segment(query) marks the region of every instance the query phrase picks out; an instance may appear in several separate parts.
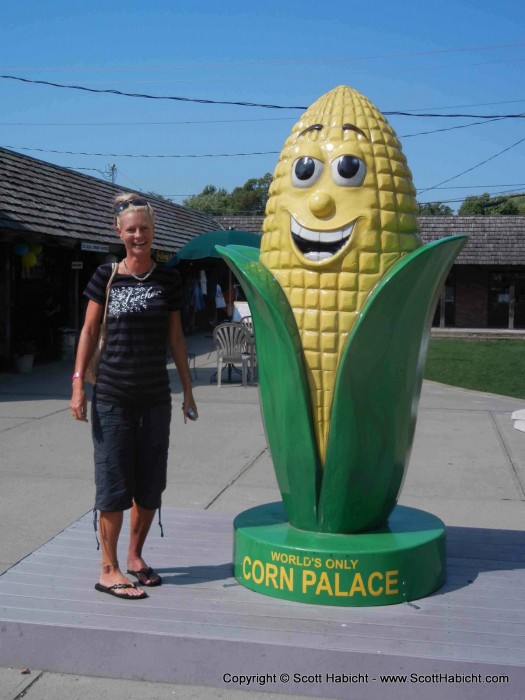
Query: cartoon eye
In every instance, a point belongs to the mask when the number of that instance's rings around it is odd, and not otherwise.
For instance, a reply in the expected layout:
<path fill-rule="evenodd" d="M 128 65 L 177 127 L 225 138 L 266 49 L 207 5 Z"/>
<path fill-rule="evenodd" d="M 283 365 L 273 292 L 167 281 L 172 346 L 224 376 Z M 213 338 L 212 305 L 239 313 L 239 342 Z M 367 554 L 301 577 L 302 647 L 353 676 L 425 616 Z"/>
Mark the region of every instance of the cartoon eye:
<path fill-rule="evenodd" d="M 302 157 L 295 161 L 292 168 L 292 183 L 294 186 L 304 188 L 309 187 L 318 180 L 322 172 L 324 166 L 321 161 L 311 157 Z"/>
<path fill-rule="evenodd" d="M 345 155 L 338 158 L 332 162 L 332 176 L 335 183 L 342 186 L 352 187 L 356 187 L 362 184 L 366 174 L 366 167 L 365 163 L 355 156 Z"/>

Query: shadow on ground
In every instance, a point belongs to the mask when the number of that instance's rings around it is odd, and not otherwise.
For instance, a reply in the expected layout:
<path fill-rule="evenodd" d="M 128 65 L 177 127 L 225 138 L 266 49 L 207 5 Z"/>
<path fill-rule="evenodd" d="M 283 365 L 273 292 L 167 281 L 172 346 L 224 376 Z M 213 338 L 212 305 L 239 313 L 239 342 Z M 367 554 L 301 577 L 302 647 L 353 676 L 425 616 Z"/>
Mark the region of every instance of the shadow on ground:
<path fill-rule="evenodd" d="M 233 566 L 231 562 L 210 566 L 169 567 L 163 568 L 156 567 L 155 571 L 162 576 L 163 585 L 189 585 L 221 580 L 230 579 L 233 575 Z"/>

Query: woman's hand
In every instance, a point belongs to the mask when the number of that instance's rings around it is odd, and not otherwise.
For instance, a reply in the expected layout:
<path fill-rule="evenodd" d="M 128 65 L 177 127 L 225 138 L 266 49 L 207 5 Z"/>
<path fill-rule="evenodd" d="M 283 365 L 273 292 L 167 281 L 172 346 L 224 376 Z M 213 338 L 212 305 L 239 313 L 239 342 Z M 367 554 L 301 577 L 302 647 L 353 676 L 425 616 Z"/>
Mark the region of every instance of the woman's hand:
<path fill-rule="evenodd" d="M 72 398 L 71 399 L 70 406 L 73 418 L 80 421 L 87 422 L 87 399 L 84 387 L 83 380 L 79 379 L 75 379 L 73 382 Z"/>
<path fill-rule="evenodd" d="M 87 306 L 84 324 L 79 339 L 75 363 L 75 371 L 73 376 L 72 395 L 70 406 L 73 418 L 77 420 L 87 422 L 87 400 L 84 387 L 84 380 L 85 368 L 87 368 L 96 346 L 104 311 L 104 307 L 90 299 Z"/>
<path fill-rule="evenodd" d="M 198 419 L 198 412 L 192 392 L 192 384 L 189 370 L 187 354 L 179 311 L 174 311 L 170 313 L 169 322 L 168 343 L 179 374 L 183 390 L 183 395 L 182 410 L 185 422 L 189 418 L 194 421 Z"/>
<path fill-rule="evenodd" d="M 195 401 L 191 392 L 187 394 L 185 392 L 182 404 L 182 409 L 184 418 L 186 423 L 186 418 L 190 418 L 190 420 L 196 421 L 198 417 L 198 412 L 197 407 Z M 193 412 L 190 415 L 190 409 Z"/>

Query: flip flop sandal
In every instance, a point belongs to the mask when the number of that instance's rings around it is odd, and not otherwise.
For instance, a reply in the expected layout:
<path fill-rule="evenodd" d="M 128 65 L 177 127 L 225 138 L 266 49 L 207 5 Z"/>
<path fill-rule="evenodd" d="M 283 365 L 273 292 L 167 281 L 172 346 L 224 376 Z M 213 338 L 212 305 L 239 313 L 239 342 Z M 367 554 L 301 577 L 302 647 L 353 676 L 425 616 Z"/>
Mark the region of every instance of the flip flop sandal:
<path fill-rule="evenodd" d="M 132 575 L 136 577 L 141 585 L 149 587 L 153 587 L 158 586 L 162 584 L 162 578 L 150 567 L 145 567 L 141 569 L 136 571 L 127 569 L 127 573 Z"/>
<path fill-rule="evenodd" d="M 115 584 L 112 586 L 104 586 L 103 584 L 97 583 L 95 585 L 95 589 L 100 592 L 106 593 L 110 595 L 114 596 L 120 599 L 133 600 L 143 599 L 148 597 L 147 593 L 143 592 L 137 596 L 132 596 L 125 594 L 121 594 L 117 593 L 117 590 L 136 589 L 136 586 L 132 584 L 122 584 L 124 583 Z"/>

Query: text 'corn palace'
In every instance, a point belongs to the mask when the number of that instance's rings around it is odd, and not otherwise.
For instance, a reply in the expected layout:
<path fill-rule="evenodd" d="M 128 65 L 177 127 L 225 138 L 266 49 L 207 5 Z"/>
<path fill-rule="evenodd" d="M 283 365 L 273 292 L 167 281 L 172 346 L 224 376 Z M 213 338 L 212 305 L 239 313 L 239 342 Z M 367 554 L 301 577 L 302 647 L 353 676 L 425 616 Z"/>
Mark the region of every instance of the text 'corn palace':
<path fill-rule="evenodd" d="M 259 260 L 274 276 L 286 295 L 293 311 L 301 339 L 308 375 L 313 417 L 320 457 L 324 463 L 335 379 L 343 347 L 370 292 L 389 268 L 404 254 L 420 246 L 416 216 L 417 206 L 411 174 L 397 137 L 385 118 L 369 100 L 354 89 L 341 85 L 321 97 L 308 109 L 294 127 L 281 152 L 270 191 Z"/>

